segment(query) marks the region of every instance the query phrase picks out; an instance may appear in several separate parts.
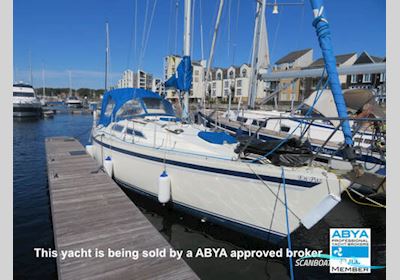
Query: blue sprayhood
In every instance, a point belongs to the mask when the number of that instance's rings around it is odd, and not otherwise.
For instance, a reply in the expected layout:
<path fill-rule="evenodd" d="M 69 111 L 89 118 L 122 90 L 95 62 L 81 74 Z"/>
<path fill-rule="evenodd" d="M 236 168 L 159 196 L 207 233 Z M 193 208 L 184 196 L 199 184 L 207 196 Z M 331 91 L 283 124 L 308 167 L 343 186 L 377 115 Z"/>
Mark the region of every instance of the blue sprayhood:
<path fill-rule="evenodd" d="M 107 126 L 113 120 L 117 121 L 128 117 L 119 117 L 117 113 L 121 108 L 125 104 L 130 100 L 134 100 L 138 101 L 138 106 L 141 106 L 142 110 L 143 110 L 141 114 L 135 115 L 135 117 L 142 117 L 150 115 L 153 116 L 157 115 L 164 116 L 175 116 L 175 114 L 171 104 L 165 99 L 158 94 L 151 91 L 142 89 L 134 88 L 120 88 L 118 89 L 110 90 L 103 95 L 101 110 L 99 121 L 99 125 Z M 159 100 L 165 112 L 163 113 L 150 113 L 145 103 L 145 100 L 152 100 L 154 101 Z"/>

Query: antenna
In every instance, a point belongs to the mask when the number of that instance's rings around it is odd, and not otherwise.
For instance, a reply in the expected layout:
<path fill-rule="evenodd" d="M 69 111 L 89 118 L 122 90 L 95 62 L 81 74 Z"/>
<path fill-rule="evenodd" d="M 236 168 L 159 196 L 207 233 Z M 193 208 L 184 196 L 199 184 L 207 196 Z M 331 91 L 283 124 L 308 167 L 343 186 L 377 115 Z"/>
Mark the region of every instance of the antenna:
<path fill-rule="evenodd" d="M 44 98 L 45 95 L 45 75 L 44 64 L 42 61 L 42 80 L 43 90 L 42 94 Z"/>
<path fill-rule="evenodd" d="M 70 70 L 68 71 L 69 75 L 69 95 L 70 97 L 72 93 L 71 84 L 71 71 Z"/>

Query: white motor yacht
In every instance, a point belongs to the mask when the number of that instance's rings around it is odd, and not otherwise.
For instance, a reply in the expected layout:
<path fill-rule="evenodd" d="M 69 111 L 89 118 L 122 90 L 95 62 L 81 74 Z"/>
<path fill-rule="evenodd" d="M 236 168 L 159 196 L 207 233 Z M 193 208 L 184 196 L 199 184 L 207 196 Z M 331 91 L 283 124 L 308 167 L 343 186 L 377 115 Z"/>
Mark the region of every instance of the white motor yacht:
<path fill-rule="evenodd" d="M 66 100 L 65 102 L 68 107 L 71 108 L 82 108 L 82 101 L 75 96 L 69 96 Z"/>
<path fill-rule="evenodd" d="M 32 86 L 27 84 L 22 83 L 18 83 L 13 85 L 13 117 L 28 117 L 33 118 L 40 117 L 42 111 L 42 107 L 40 101 L 37 97 L 35 92 Z"/>

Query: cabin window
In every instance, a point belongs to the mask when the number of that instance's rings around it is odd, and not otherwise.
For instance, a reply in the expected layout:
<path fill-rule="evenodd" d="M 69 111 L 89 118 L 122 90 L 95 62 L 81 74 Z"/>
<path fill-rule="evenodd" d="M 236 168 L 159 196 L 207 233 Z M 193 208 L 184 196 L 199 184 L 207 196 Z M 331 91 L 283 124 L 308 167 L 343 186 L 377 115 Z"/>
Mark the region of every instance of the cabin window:
<path fill-rule="evenodd" d="M 108 117 L 111 116 L 113 110 L 115 106 L 115 101 L 113 99 L 109 98 L 104 114 L 104 115 Z"/>
<path fill-rule="evenodd" d="M 357 83 L 357 75 L 351 75 L 351 83 L 354 83 L 352 84 Z"/>
<path fill-rule="evenodd" d="M 241 87 L 242 85 L 242 80 L 237 80 L 237 87 Z"/>
<path fill-rule="evenodd" d="M 371 74 L 364 74 L 363 77 L 363 83 L 370 83 L 371 81 Z"/>
<path fill-rule="evenodd" d="M 34 93 L 32 92 L 13 92 L 13 97 L 34 97 Z"/>
<path fill-rule="evenodd" d="M 286 132 L 286 133 L 290 131 L 290 127 L 282 125 L 281 125 L 280 129 L 282 132 Z"/>
<path fill-rule="evenodd" d="M 222 79 L 222 77 L 221 73 L 218 73 L 217 75 L 217 79 L 220 80 Z"/>
<path fill-rule="evenodd" d="M 175 114 L 170 103 L 167 101 L 162 99 L 154 98 L 142 98 L 143 102 L 145 106 L 147 113 L 152 114 L 164 114 L 173 115 L 174 117 Z"/>
<path fill-rule="evenodd" d="M 227 96 L 229 95 L 229 90 L 227 89 L 224 90 L 224 95 Z"/>
<path fill-rule="evenodd" d="M 122 132 L 124 128 L 124 127 L 120 125 L 116 124 L 111 128 L 115 131 L 120 132 Z"/>
<path fill-rule="evenodd" d="M 247 77 L 247 71 L 248 70 L 244 69 L 242 71 L 242 77 Z"/>
<path fill-rule="evenodd" d="M 225 81 L 224 83 L 224 87 L 227 88 L 229 87 L 229 81 Z"/>
<path fill-rule="evenodd" d="M 232 79 L 234 78 L 234 72 L 231 70 L 229 73 L 229 78 Z"/>
<path fill-rule="evenodd" d="M 242 95 L 242 89 L 240 88 L 238 89 L 237 90 L 237 94 L 238 96 Z"/>
<path fill-rule="evenodd" d="M 144 114 L 145 113 L 139 101 L 135 99 L 134 99 L 127 101 L 117 112 L 116 117 L 117 115 L 117 119 L 127 119 L 132 118 L 138 115 Z"/>
<path fill-rule="evenodd" d="M 129 128 L 128 127 L 126 133 L 130 135 L 134 135 L 140 137 L 145 138 L 144 134 L 142 132 Z"/>

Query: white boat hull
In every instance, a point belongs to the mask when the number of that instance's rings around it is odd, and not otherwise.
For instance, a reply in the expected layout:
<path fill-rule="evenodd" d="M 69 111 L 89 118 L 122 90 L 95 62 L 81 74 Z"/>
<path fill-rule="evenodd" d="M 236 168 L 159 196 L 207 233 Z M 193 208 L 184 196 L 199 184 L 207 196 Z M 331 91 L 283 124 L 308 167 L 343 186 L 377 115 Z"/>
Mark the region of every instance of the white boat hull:
<path fill-rule="evenodd" d="M 27 103 L 14 103 L 13 106 L 13 117 L 40 117 L 42 110 L 41 112 L 41 108 L 40 103 L 31 103 L 33 104 Z"/>
<path fill-rule="evenodd" d="M 113 163 L 113 173 L 116 180 L 124 185 L 156 197 L 158 189 L 158 178 L 165 168 L 171 180 L 171 198 L 173 203 L 224 224 L 228 224 L 261 238 L 272 238 L 269 240 L 278 240 L 286 236 L 287 232 L 284 199 L 284 194 L 281 182 L 281 168 L 271 165 L 262 165 L 242 163 L 235 161 L 196 157 L 190 157 L 186 155 L 124 142 L 114 138 L 98 136 L 93 138 L 94 152 L 94 157 L 100 165 L 103 159 L 110 157 Z M 349 182 L 345 180 L 338 180 L 336 176 L 330 173 L 325 173 L 320 169 L 303 167 L 295 169 L 285 168 L 287 196 L 288 202 L 290 231 L 297 229 L 301 223 L 306 223 L 311 226 L 320 219 L 340 201 L 340 195 Z M 321 203 L 330 199 L 328 209 L 321 209 Z M 263 178 L 264 184 L 258 176 Z"/>

